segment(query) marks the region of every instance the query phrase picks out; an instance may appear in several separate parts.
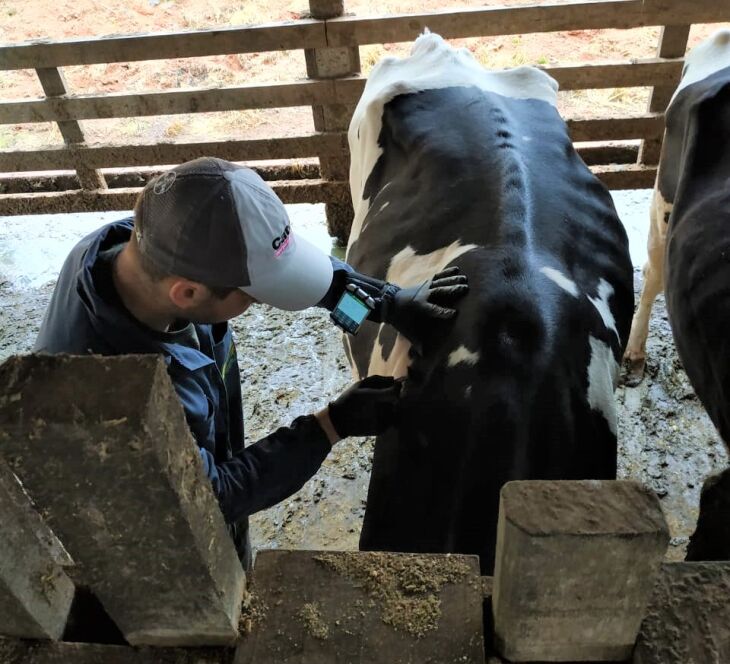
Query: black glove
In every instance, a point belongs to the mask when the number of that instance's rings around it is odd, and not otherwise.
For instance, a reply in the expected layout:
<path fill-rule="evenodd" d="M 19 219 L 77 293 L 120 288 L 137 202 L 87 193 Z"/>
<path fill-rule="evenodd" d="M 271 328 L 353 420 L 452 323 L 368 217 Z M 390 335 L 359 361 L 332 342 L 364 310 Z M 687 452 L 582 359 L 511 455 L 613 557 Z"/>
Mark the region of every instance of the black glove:
<path fill-rule="evenodd" d="M 369 319 L 375 322 L 384 322 L 390 324 L 413 344 L 420 346 L 434 320 L 450 320 L 456 316 L 455 301 L 466 294 L 469 289 L 466 275 L 462 274 L 458 267 L 452 266 L 436 274 L 432 279 L 410 288 L 401 288 L 393 284 L 377 280 L 354 272 L 347 275 L 347 281 L 358 286 L 375 300 L 376 308 L 370 315 Z"/>
<path fill-rule="evenodd" d="M 398 289 L 390 288 L 383 294 L 381 316 L 383 321 L 390 324 L 412 342 L 419 341 L 421 327 L 429 324 L 429 319 L 449 320 L 456 316 L 457 311 L 453 306 L 456 300 L 468 292 L 467 276 L 460 273 L 459 267 L 450 267 L 436 274 L 432 279 L 414 287 Z"/>
<path fill-rule="evenodd" d="M 335 430 L 340 437 L 375 435 L 382 433 L 395 423 L 395 418 L 402 382 L 390 377 L 373 375 L 353 384 L 334 401 L 329 404 L 329 416 Z"/>

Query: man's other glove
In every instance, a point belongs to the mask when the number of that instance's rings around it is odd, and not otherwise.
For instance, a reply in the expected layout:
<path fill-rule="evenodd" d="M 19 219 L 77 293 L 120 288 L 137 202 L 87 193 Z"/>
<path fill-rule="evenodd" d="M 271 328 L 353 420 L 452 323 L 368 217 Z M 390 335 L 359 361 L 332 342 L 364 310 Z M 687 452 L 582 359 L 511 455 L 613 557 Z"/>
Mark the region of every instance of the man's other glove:
<path fill-rule="evenodd" d="M 450 320 L 458 314 L 454 306 L 456 300 L 468 293 L 467 277 L 460 272 L 459 268 L 454 266 L 437 273 L 432 279 L 410 288 L 388 288 L 383 295 L 381 309 L 382 320 L 391 325 L 413 343 L 419 342 L 425 326 L 431 324 L 429 319 Z"/>
<path fill-rule="evenodd" d="M 373 375 L 353 384 L 334 401 L 329 404 L 329 417 L 339 437 L 377 435 L 394 425 L 402 382 L 390 377 Z"/>

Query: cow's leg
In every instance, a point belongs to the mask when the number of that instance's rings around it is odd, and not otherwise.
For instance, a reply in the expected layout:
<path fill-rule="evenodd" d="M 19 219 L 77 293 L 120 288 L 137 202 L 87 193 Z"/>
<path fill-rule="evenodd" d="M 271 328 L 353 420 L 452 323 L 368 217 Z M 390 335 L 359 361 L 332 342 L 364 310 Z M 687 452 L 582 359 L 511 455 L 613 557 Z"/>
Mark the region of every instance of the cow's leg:
<path fill-rule="evenodd" d="M 668 221 L 672 206 L 665 201 L 657 189 L 655 188 L 650 211 L 650 225 L 648 243 L 648 259 L 643 269 L 643 282 L 639 304 L 633 317 L 629 340 L 624 355 L 624 360 L 627 371 L 626 384 L 630 386 L 638 385 L 643 377 L 646 355 L 645 351 L 648 334 L 649 322 L 654 301 L 664 287 L 664 258 Z"/>
<path fill-rule="evenodd" d="M 700 503 L 700 510 L 696 529 L 690 539 L 687 551 L 686 561 L 730 560 L 730 467 L 721 473 L 710 477 L 705 482 L 702 489 Z"/>

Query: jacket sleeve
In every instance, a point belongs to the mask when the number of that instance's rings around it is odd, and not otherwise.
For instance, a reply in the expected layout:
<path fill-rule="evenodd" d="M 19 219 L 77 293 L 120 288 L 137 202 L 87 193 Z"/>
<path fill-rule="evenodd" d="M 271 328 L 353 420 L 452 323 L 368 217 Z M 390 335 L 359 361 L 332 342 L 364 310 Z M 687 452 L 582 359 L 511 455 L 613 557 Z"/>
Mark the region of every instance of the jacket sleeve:
<path fill-rule="evenodd" d="M 217 464 L 209 451 L 201 447 L 200 451 L 207 474 L 211 481 L 226 520 L 232 522 L 278 503 L 299 490 L 318 470 L 331 448 L 329 441 L 313 415 L 297 418 L 290 427 L 283 427 L 239 452 L 231 459 Z"/>
<path fill-rule="evenodd" d="M 231 458 L 216 461 L 213 453 L 216 448 L 215 409 L 213 402 L 198 383 L 186 372 L 179 371 L 176 362 L 168 367 L 176 391 L 183 407 L 188 425 L 199 448 L 206 473 L 210 479 L 226 520 L 232 522 L 271 506 L 298 491 L 315 473 L 331 449 L 328 438 L 313 415 L 299 417 L 288 427 L 283 427 L 247 447 L 237 446 Z"/>

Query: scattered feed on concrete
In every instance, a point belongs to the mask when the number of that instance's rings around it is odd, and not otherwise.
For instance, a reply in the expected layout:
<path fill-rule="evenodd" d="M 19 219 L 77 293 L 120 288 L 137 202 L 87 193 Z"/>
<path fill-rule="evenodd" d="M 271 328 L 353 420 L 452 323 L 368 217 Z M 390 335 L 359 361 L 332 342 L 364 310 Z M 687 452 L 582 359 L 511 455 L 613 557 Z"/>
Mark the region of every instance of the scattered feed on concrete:
<path fill-rule="evenodd" d="M 318 639 L 325 640 L 329 639 L 329 628 L 322 616 L 317 603 L 305 603 L 297 614 L 306 627 L 309 634 Z"/>
<path fill-rule="evenodd" d="M 364 590 L 371 599 L 381 604 L 381 620 L 397 630 L 406 632 L 417 638 L 423 637 L 426 633 L 437 629 L 441 613 L 441 601 L 438 595 L 445 584 L 458 582 L 470 572 L 466 562 L 457 558 L 373 552 L 369 553 L 352 553 L 322 554 L 314 559 L 349 579 Z"/>
<path fill-rule="evenodd" d="M 239 635 L 245 636 L 251 633 L 253 629 L 263 623 L 268 612 L 268 606 L 264 601 L 261 596 L 253 591 L 253 586 L 249 581 L 249 588 L 243 592 L 241 615 L 239 621 Z"/>

